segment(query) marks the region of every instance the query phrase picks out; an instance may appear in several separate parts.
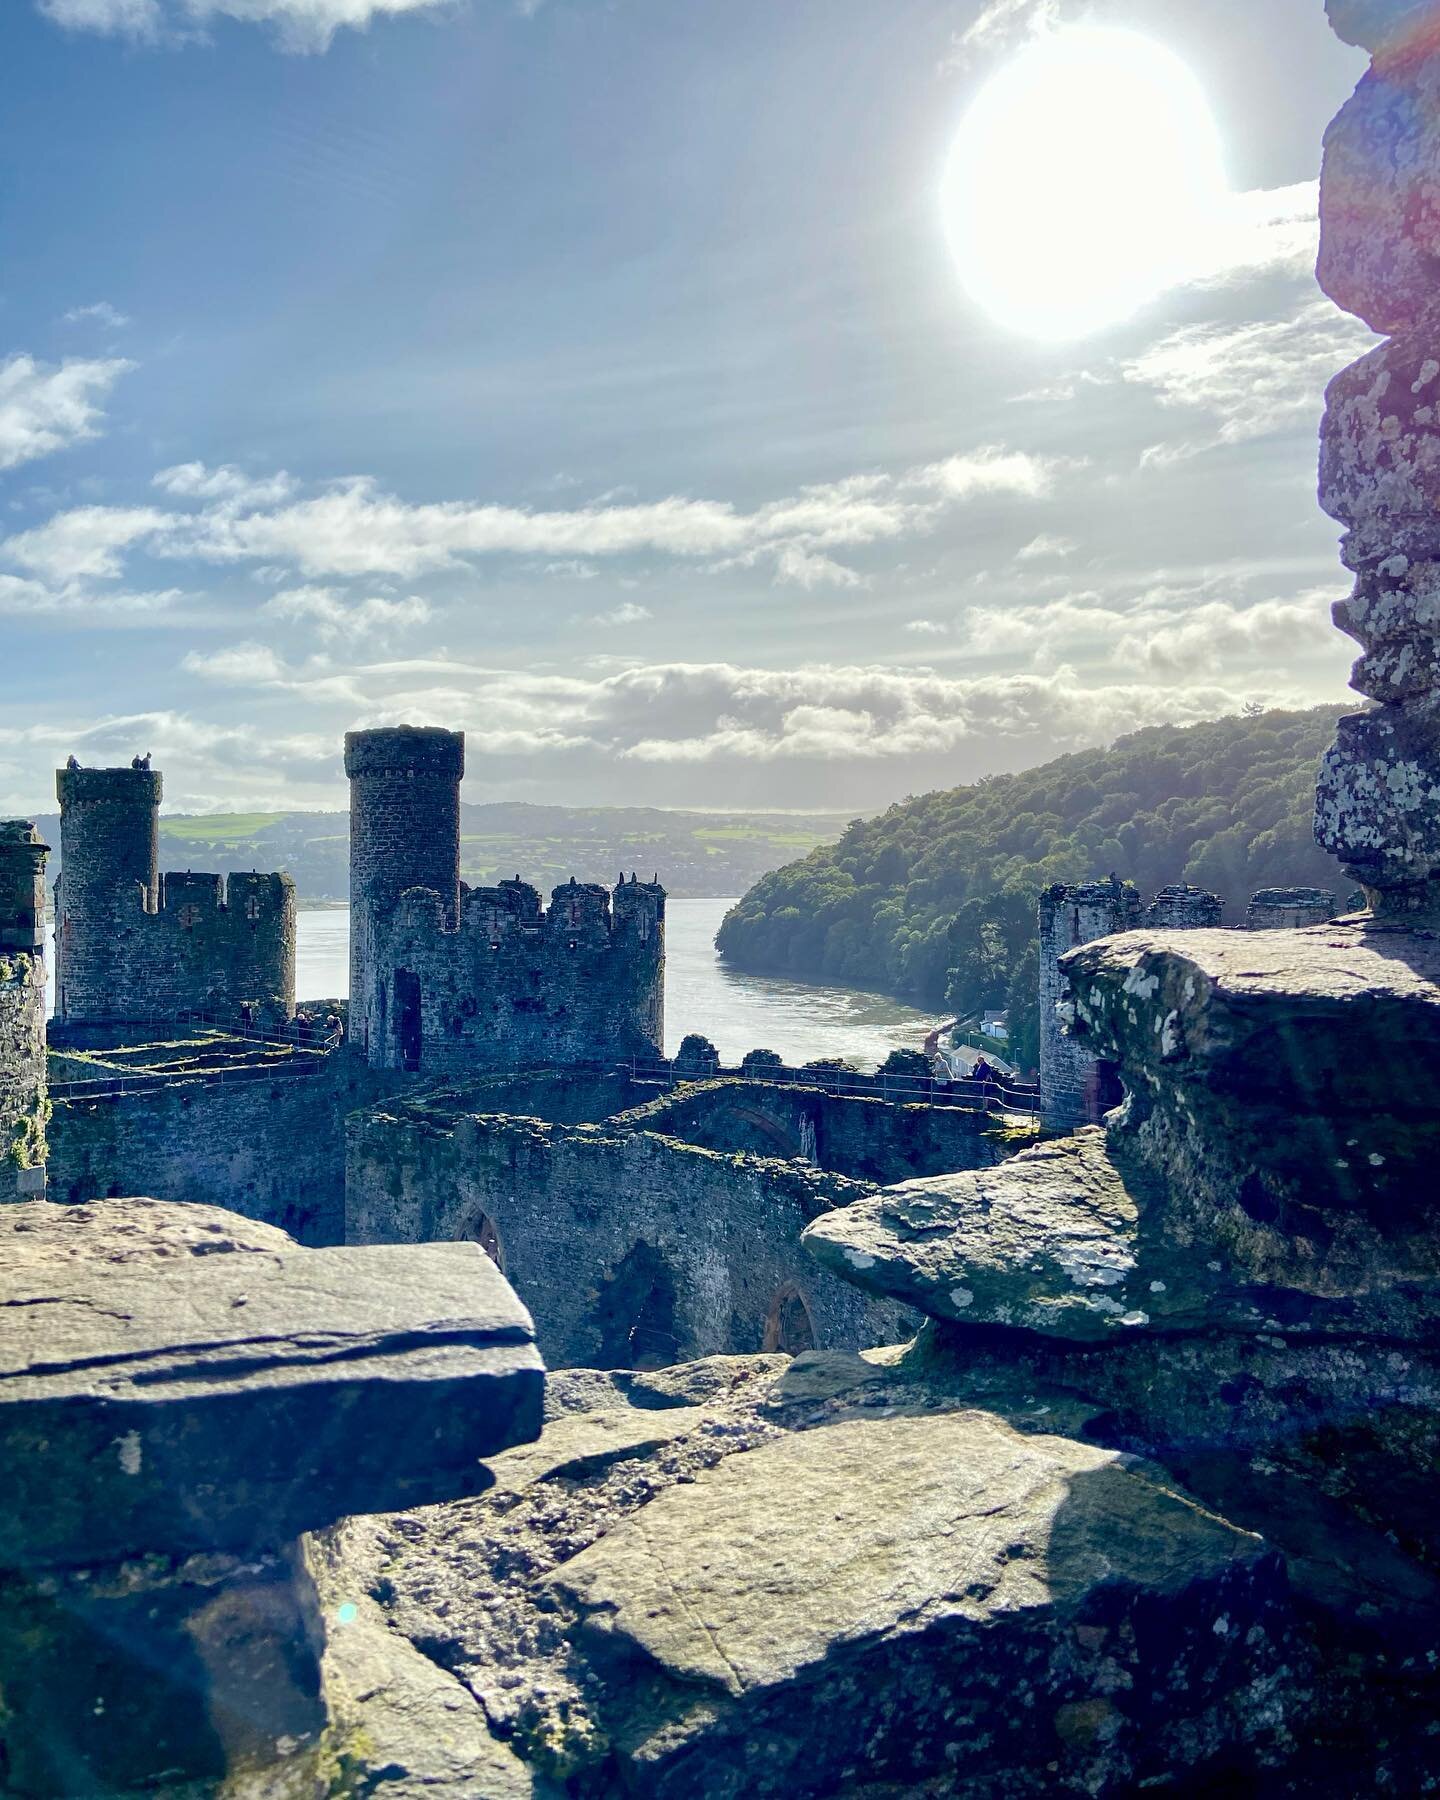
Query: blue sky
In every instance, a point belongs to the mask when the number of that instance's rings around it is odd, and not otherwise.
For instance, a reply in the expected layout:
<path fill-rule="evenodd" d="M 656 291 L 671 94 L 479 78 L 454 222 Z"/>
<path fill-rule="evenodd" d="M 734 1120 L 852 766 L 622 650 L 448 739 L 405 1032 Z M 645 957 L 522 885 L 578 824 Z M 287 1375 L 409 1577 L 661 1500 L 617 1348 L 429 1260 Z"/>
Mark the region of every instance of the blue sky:
<path fill-rule="evenodd" d="M 523 8 L 498 0 L 6 0 L 0 27 L 0 602 L 12 700 L 0 720 L 0 809 L 47 810 L 55 765 L 153 751 L 176 807 L 340 804 L 340 735 L 355 724 L 417 718 L 467 729 L 471 799 L 860 808 L 1105 739 L 1135 724 L 1341 696 L 1349 655 L 1326 615 L 1341 589 L 1333 528 L 1314 506 L 1314 438 L 1323 381 L 1369 341 L 1320 297 L 1306 269 L 1321 132 L 1363 67 L 1327 30 L 1321 0 L 1102 0 L 1080 9 L 1058 0 L 549 0 Z M 1253 240 L 1110 329 L 1059 345 L 1009 331 L 968 299 L 946 240 L 937 189 L 950 144 L 978 89 L 1034 32 L 1078 18 L 1131 27 L 1180 54 L 1207 91 L 1236 193 L 1268 193 Z"/>

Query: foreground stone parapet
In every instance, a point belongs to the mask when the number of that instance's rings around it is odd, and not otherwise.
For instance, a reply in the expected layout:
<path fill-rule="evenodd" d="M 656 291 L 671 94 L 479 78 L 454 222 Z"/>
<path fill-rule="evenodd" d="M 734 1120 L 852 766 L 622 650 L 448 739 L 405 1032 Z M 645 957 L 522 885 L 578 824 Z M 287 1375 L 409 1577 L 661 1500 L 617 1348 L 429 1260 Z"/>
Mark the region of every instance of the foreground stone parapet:
<path fill-rule="evenodd" d="M 956 1324 L 1014 1327 L 1083 1344 L 1149 1333 L 1243 1332 L 1430 1345 L 1440 1324 L 1440 1229 L 1433 1207 L 1434 1169 L 1440 1154 L 1440 940 L 1362 919 L 1296 932 L 1131 933 L 1083 946 L 1066 957 L 1080 1043 L 1120 1070 L 1128 1098 L 1104 1131 L 1093 1128 L 1024 1152 L 996 1168 L 901 1184 L 826 1215 L 808 1226 L 803 1242 L 823 1265 L 864 1287 Z"/>
<path fill-rule="evenodd" d="M 267 1796 L 317 1793 L 328 1700 L 323 1690 L 321 1610 L 299 1552 L 298 1534 L 354 1512 L 474 1494 L 492 1479 L 477 1458 L 538 1436 L 544 1381 L 529 1317 L 478 1245 L 304 1251 L 275 1229 L 210 1208 L 139 1199 L 66 1207 L 36 1201 L 0 1209 L 0 1784 L 6 1793 L 40 1796 L 107 1794 L 275 1768 L 291 1772 Z"/>
<path fill-rule="evenodd" d="M 408 1641 L 456 1679 L 447 1730 L 487 1716 L 536 1786 L 497 1779 L 496 1794 L 563 1791 L 576 1799 L 814 1800 L 847 1793 L 1099 1794 L 1198 1775 L 1272 1732 L 1293 1706 L 1303 1670 L 1283 1568 L 1269 1545 L 1197 1504 L 1155 1467 L 1064 1434 L 1059 1402 L 1032 1431 L 857 1358 L 828 1360 L 825 1382 L 791 1381 L 780 1358 L 722 1358 L 651 1376 L 572 1371 L 552 1379 L 554 1455 L 517 1451 L 497 1459 L 500 1486 L 477 1500 L 396 1517 L 350 1521 L 325 1539 L 327 1594 L 377 1595 L 392 1645 Z M 399 1758 L 417 1777 L 425 1766 L 414 1742 Z M 363 1598 L 354 1621 L 370 1635 Z"/>
<path fill-rule="evenodd" d="M 71 1258 L 48 1236 L 24 1231 L 25 1206 L 0 1216 L 7 1229 L 0 1261 L 0 1566 L 23 1569 L 163 1550 L 173 1553 L 281 1542 L 343 1514 L 475 1491 L 487 1479 L 477 1459 L 537 1432 L 543 1375 L 528 1315 L 476 1244 L 263 1251 L 239 1255 L 172 1257 L 132 1266 Z"/>

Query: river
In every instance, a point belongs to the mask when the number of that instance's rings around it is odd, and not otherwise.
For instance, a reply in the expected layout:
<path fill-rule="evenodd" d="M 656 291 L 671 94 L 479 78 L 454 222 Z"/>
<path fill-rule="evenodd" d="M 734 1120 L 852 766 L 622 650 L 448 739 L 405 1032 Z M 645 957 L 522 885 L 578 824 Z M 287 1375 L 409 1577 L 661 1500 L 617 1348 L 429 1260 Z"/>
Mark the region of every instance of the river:
<path fill-rule="evenodd" d="M 713 947 L 715 932 L 732 899 L 672 899 L 667 903 L 666 1052 L 673 1055 L 686 1032 L 696 1031 L 712 1039 L 728 1065 L 756 1046 L 772 1048 L 793 1064 L 821 1056 L 843 1056 L 871 1069 L 896 1047 L 919 1047 L 936 1017 L 883 996 L 852 989 L 735 973 L 724 965 Z M 301 1001 L 343 996 L 348 990 L 348 909 L 338 907 L 300 911 L 297 953 L 297 998 Z"/>

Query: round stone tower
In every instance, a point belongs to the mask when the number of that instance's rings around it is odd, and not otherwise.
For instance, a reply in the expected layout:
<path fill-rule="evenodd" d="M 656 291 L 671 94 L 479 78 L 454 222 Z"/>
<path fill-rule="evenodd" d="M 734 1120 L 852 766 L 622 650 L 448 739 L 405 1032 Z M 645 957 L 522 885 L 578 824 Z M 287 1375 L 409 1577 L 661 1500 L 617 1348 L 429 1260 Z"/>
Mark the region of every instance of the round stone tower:
<path fill-rule="evenodd" d="M 351 789 L 350 852 L 350 1040 L 356 1051 L 367 1051 L 372 1017 L 381 1005 L 386 973 L 374 967 L 374 927 L 408 889 L 425 888 L 441 896 L 450 928 L 459 924 L 459 788 L 464 769 L 464 734 L 437 728 L 404 726 L 348 733 L 345 742 L 345 766 Z"/>
<path fill-rule="evenodd" d="M 113 1017 L 118 996 L 144 990 L 144 971 L 135 965 L 144 956 L 141 920 L 158 906 L 158 819 L 162 790 L 161 772 L 130 767 L 111 769 L 67 768 L 56 773 L 61 819 L 61 870 L 56 899 L 56 1013 L 57 1019 Z"/>

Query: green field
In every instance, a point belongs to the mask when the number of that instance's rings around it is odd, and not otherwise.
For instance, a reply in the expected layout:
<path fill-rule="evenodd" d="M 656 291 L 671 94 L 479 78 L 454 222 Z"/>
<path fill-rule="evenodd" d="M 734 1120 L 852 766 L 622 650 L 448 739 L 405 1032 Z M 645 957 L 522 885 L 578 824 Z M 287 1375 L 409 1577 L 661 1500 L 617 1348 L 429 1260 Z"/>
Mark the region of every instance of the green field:
<path fill-rule="evenodd" d="M 283 813 L 251 813 L 165 817 L 160 820 L 161 836 L 183 840 L 211 843 L 237 843 L 257 837 L 290 816 Z"/>

